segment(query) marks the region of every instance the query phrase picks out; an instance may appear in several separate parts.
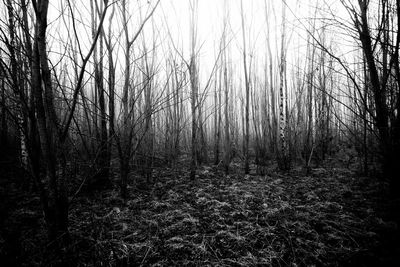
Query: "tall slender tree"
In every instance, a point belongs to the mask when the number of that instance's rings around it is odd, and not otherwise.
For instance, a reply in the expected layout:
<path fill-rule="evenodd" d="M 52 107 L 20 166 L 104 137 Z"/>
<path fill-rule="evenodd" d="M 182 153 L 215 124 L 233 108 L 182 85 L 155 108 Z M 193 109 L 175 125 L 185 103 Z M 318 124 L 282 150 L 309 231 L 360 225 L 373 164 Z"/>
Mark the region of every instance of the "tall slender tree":
<path fill-rule="evenodd" d="M 245 31 L 245 21 L 243 7 L 243 1 L 241 0 L 241 23 L 242 27 L 243 49 L 243 64 L 244 70 L 245 92 L 245 124 L 244 147 L 244 154 L 245 158 L 244 169 L 245 174 L 249 174 L 249 127 L 250 129 L 249 122 L 249 118 L 250 96 L 250 84 L 248 71 L 247 60 L 246 38 L 244 37 L 246 36 Z"/>

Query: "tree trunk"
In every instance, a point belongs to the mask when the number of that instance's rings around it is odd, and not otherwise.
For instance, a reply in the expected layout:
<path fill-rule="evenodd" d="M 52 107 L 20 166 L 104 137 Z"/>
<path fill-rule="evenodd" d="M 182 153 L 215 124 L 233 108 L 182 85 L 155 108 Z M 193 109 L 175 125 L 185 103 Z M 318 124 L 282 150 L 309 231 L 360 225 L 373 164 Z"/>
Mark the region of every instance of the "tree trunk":
<path fill-rule="evenodd" d="M 214 100 L 215 106 L 214 123 L 215 136 L 214 153 L 214 165 L 218 165 L 220 161 L 219 153 L 220 154 L 221 131 L 221 99 L 222 73 L 222 67 L 221 69 L 219 77 L 218 75 L 219 81 L 219 85 L 217 82 L 217 75 L 215 75 L 216 77 L 214 93 Z"/>
<path fill-rule="evenodd" d="M 368 22 L 368 17 L 367 13 L 368 7 L 368 1 L 363 0 L 359 0 L 360 11 L 360 17 L 361 21 L 357 21 L 357 28 L 368 68 L 370 81 L 371 83 L 376 111 L 375 123 L 378 130 L 380 147 L 382 158 L 382 163 L 385 176 L 393 180 L 396 175 L 395 171 L 398 169 L 398 164 L 394 163 L 393 156 L 398 153 L 392 150 L 394 141 L 391 139 L 388 121 L 389 118 L 388 113 L 388 108 L 386 103 L 387 89 L 385 85 L 381 85 L 373 51 L 372 44 Z"/>
<path fill-rule="evenodd" d="M 287 124 L 285 110 L 284 105 L 285 107 L 285 98 L 284 94 L 285 90 L 285 65 L 286 61 L 285 46 L 285 38 L 286 24 L 285 19 L 286 21 L 285 14 L 286 7 L 283 3 L 282 14 L 282 24 L 281 43 L 281 47 L 280 70 L 280 88 L 279 90 L 280 94 L 279 103 L 280 123 L 279 127 L 280 137 L 280 148 L 279 165 L 282 170 L 288 170 L 289 168 L 287 142 L 286 130 Z"/>
<path fill-rule="evenodd" d="M 98 106 L 93 107 L 97 110 L 99 108 L 99 118 L 100 124 L 99 139 L 97 147 L 96 160 L 96 174 L 93 179 L 93 184 L 100 188 L 105 188 L 110 186 L 109 173 L 110 162 L 110 158 L 108 150 L 109 146 L 108 144 L 107 119 L 106 109 L 105 105 L 104 86 L 103 63 L 104 51 L 104 29 L 100 28 L 101 31 L 99 43 L 99 54 L 97 59 L 97 46 L 95 47 L 94 52 L 95 84 L 95 88 L 97 97 L 96 102 L 98 102 Z M 93 42 L 95 39 L 97 34 L 96 30 L 97 26 L 96 19 L 93 18 L 92 25 L 92 32 Z M 98 16 L 95 14 L 101 14 L 101 12 L 96 12 L 100 10 L 96 1 L 96 11 L 92 8 L 93 17 Z M 100 9 L 102 9 L 102 5 L 101 3 Z M 93 3 L 91 0 L 91 6 Z M 96 129 L 98 126 L 96 123 Z"/>
<path fill-rule="evenodd" d="M 53 99 L 52 85 L 48 63 L 45 38 L 46 36 L 47 20 L 48 0 L 38 1 L 36 17 L 32 63 L 32 88 L 34 88 L 34 94 L 37 111 L 38 130 L 40 138 L 41 150 L 43 154 L 43 162 L 45 166 L 45 175 L 49 182 L 47 195 L 43 195 L 41 199 L 47 227 L 49 239 L 52 241 L 61 240 L 67 240 L 68 234 L 68 202 L 65 189 L 65 185 L 57 174 L 57 150 L 56 145 L 58 140 L 55 140 L 55 134 L 59 132 L 56 128 L 56 120 Z M 41 80 L 43 80 L 45 91 L 43 92 Z M 44 93 L 45 99 L 42 98 Z"/>
<path fill-rule="evenodd" d="M 129 162 L 129 158 L 126 157 L 128 156 L 122 156 L 124 155 L 120 156 L 120 177 L 121 175 L 120 182 L 120 194 L 122 199 L 127 199 L 128 195 L 127 187 L 128 183 L 129 170 L 130 170 Z"/>
<path fill-rule="evenodd" d="M 249 119 L 249 105 L 250 105 L 249 101 L 250 89 L 248 73 L 247 64 L 247 57 L 246 42 L 245 33 L 244 20 L 243 5 L 243 1 L 241 0 L 241 18 L 242 26 L 243 48 L 243 62 L 244 72 L 246 93 L 245 112 L 245 126 L 244 147 L 244 154 L 245 158 L 244 169 L 245 174 L 249 174 Z"/>
<path fill-rule="evenodd" d="M 196 113 L 197 95 L 198 90 L 197 85 L 197 76 L 196 78 L 197 73 L 195 56 L 193 53 L 192 56 L 190 63 L 190 70 L 191 92 L 191 113 L 192 117 L 191 136 L 191 148 L 190 171 L 190 179 L 194 180 L 195 178 L 196 172 L 197 158 L 196 160 L 197 148 L 197 137 L 196 133 L 197 129 L 197 117 Z"/>

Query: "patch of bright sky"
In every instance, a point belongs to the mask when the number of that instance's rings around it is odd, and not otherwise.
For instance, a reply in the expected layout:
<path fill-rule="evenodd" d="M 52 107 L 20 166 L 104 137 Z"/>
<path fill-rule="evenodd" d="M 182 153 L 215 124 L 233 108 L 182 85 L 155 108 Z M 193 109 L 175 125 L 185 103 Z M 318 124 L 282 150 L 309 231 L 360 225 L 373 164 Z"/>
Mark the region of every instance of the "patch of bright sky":
<path fill-rule="evenodd" d="M 267 53 L 267 44 L 271 47 L 272 60 L 276 66 L 279 62 L 280 54 L 282 27 L 282 8 L 286 7 L 286 36 L 287 62 L 288 74 L 291 68 L 304 68 L 306 63 L 307 43 L 307 33 L 306 28 L 310 29 L 313 21 L 315 6 L 319 6 L 315 17 L 317 30 L 321 25 L 321 18 L 328 18 L 333 15 L 340 21 L 345 19 L 347 14 L 338 0 L 322 0 L 318 1 L 306 0 L 242 0 L 245 20 L 245 29 L 248 54 L 261 72 Z M 217 56 L 223 29 L 223 20 L 225 9 L 229 12 L 229 22 L 227 38 L 230 42 L 230 59 L 233 65 L 241 72 L 243 42 L 241 24 L 241 0 L 198 0 L 198 7 L 196 11 L 197 36 L 196 49 L 198 53 L 198 61 L 200 65 L 201 81 L 209 76 Z M 174 47 L 183 55 L 184 59 L 188 61 L 190 57 L 190 7 L 194 0 L 162 0 L 152 19 L 148 21 L 136 43 L 133 48 L 133 56 L 141 54 L 143 39 L 150 48 L 154 39 L 157 47 L 157 60 L 161 63 L 168 55 L 168 51 Z M 51 50 L 60 57 L 65 49 L 65 44 L 69 38 L 74 39 L 70 14 L 66 0 L 51 1 L 49 12 L 48 42 Z M 78 34 L 78 38 L 84 54 L 88 51 L 91 43 L 91 14 L 89 0 L 70 0 L 74 9 L 75 24 Z M 113 2 L 115 10 L 114 17 L 111 23 L 118 69 L 123 69 L 125 42 L 123 34 L 121 0 Z M 143 19 L 155 4 L 156 0 L 139 0 L 131 1 L 127 0 L 128 28 L 132 37 Z M 332 28 L 329 33 L 326 41 L 337 51 L 341 50 L 345 54 L 350 50 L 351 38 L 338 37 L 337 31 Z M 104 25 L 107 30 L 109 22 L 107 17 Z M 111 13 L 111 7 L 107 12 Z"/>

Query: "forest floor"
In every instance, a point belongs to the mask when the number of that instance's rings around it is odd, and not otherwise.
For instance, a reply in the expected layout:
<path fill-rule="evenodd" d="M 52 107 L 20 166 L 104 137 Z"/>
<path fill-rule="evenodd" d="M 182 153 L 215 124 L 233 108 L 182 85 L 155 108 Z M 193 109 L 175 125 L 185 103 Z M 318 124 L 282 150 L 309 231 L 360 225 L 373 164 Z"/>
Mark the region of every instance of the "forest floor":
<path fill-rule="evenodd" d="M 204 166 L 199 169 L 197 179 L 190 182 L 187 170 L 158 169 L 153 173 L 157 183 L 147 188 L 140 177 L 132 178 L 136 182 L 130 186 L 130 199 L 125 202 L 119 198 L 117 187 L 92 194 L 82 193 L 70 204 L 70 245 L 63 250 L 68 257 L 68 266 L 317 266 L 398 266 L 400 259 L 398 214 L 392 213 L 400 205 L 388 197 L 386 185 L 374 178 L 362 177 L 345 168 L 316 168 L 308 175 L 296 169 L 286 173 L 277 172 L 272 166 L 264 177 L 254 174 L 244 175 L 239 164 L 233 164 L 233 171 L 227 176 L 216 167 Z M 60 262 L 60 258 L 47 250 L 43 219 L 40 209 L 38 196 L 21 189 L 9 179 L 0 180 L 0 262 L 2 266 L 50 266 Z"/>

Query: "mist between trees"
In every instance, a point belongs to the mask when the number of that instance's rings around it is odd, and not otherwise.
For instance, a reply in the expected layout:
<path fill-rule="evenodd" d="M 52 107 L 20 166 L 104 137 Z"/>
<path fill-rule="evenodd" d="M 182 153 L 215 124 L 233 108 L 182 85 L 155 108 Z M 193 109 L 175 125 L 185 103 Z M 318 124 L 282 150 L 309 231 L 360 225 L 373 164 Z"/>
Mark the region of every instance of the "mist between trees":
<path fill-rule="evenodd" d="M 323 166 L 328 160 L 337 159 L 345 165 L 355 159 L 359 170 L 365 173 L 381 173 L 383 178 L 389 180 L 394 193 L 399 191 L 399 182 L 394 178 L 400 169 L 396 159 L 400 150 L 399 90 L 400 86 L 399 51 L 399 17 L 400 1 L 322 1 L 208 1 L 208 6 L 202 1 L 99 1 L 3 0 L 0 5 L 0 77 L 1 155 L 16 159 L 38 191 L 50 240 L 67 239 L 69 205 L 84 188 L 107 188 L 117 183 L 122 199 L 129 199 L 130 173 L 139 172 L 150 186 L 154 181 L 153 168 L 159 166 L 175 167 L 186 163 L 190 171 L 187 179 L 195 180 L 198 167 L 204 164 L 216 164 L 228 174 L 233 160 L 240 160 L 246 175 L 254 165 L 258 174 L 265 175 L 265 167 L 276 162 L 281 170 L 288 170 L 296 166 L 303 166 L 306 173 L 312 166 Z M 205 11 L 215 7 L 214 13 Z"/>

